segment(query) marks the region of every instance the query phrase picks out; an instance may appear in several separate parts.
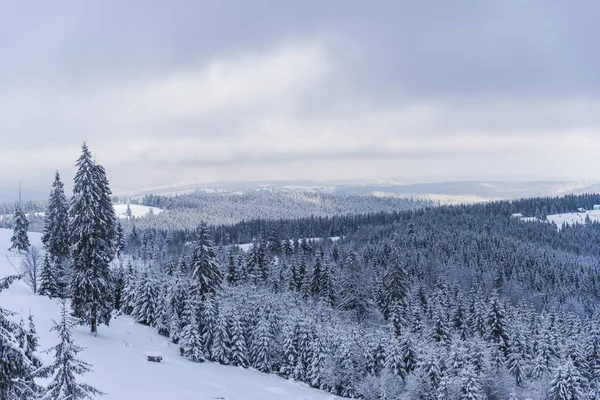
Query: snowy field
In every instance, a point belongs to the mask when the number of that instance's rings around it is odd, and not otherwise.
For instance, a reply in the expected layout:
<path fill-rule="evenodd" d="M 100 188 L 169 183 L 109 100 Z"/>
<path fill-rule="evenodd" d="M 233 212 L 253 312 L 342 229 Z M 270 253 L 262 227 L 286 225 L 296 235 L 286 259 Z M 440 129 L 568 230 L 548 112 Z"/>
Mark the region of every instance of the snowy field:
<path fill-rule="evenodd" d="M 247 252 L 251 247 L 255 243 L 245 243 L 241 244 L 236 244 L 235 246 L 241 249 L 242 251 Z M 323 238 L 308 238 L 307 240 L 310 242 L 319 242 L 323 240 Z M 329 239 L 334 242 L 339 240 L 341 238 L 338 236 L 334 237 L 330 237 Z"/>
<path fill-rule="evenodd" d="M 548 222 L 552 223 L 553 221 L 559 228 L 565 223 L 570 224 L 581 224 L 585 223 L 586 215 L 593 221 L 600 221 L 600 210 L 592 210 L 588 211 L 579 213 L 569 213 L 549 215 L 547 217 Z"/>
<path fill-rule="evenodd" d="M 158 214 L 164 211 L 160 208 L 134 204 L 129 204 L 133 217 L 142 217 L 150 213 Z M 126 218 L 127 204 L 115 204 L 114 206 L 115 212 L 118 218 Z"/>
<path fill-rule="evenodd" d="M 263 374 L 253 370 L 208 363 L 197 364 L 180 357 L 177 346 L 160 336 L 151 328 L 135 323 L 128 317 L 121 316 L 111 322 L 110 327 L 100 326 L 98 337 L 91 336 L 86 327 L 78 327 L 75 333 L 75 342 L 86 349 L 78 356 L 93 365 L 94 371 L 84 376 L 81 380 L 108 394 L 100 398 L 110 400 L 256 400 L 321 400 L 338 398 L 322 391 L 272 375 Z M 57 318 L 59 309 L 57 301 L 34 295 L 23 282 L 17 282 L 0 294 L 0 306 L 19 313 L 25 318 L 31 311 L 40 340 L 40 351 L 57 344 L 58 340 L 54 332 L 49 332 L 53 318 Z M 5 251 L 10 245 L 11 230 L 0 229 L 0 277 L 15 274 L 12 264 L 18 267 L 20 260 L 18 254 Z M 162 363 L 147 362 L 146 357 L 147 352 L 161 352 L 163 357 Z M 33 245 L 41 247 L 40 234 L 30 232 L 30 239 Z M 41 354 L 42 360 L 50 363 L 52 355 Z"/>
<path fill-rule="evenodd" d="M 588 215 L 591 221 L 600 221 L 600 210 L 590 210 L 585 212 L 580 212 L 557 214 L 548 215 L 545 222 L 552 223 L 556 224 L 558 229 L 562 228 L 563 222 L 569 225 L 576 224 L 584 224 Z M 526 218 L 522 218 L 521 220 L 526 222 L 537 221 L 538 219 L 534 217 L 528 217 Z"/>

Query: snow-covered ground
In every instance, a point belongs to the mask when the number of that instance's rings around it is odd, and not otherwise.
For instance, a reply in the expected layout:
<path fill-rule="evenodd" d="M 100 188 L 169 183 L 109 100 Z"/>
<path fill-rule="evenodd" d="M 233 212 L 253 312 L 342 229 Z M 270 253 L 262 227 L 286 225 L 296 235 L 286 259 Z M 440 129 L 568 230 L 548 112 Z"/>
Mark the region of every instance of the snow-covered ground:
<path fill-rule="evenodd" d="M 158 214 L 164 211 L 160 208 L 134 204 L 129 204 L 133 217 L 141 217 L 147 215 L 152 212 L 154 214 Z M 118 218 L 126 218 L 127 204 L 115 204 L 114 206 L 115 212 Z"/>
<path fill-rule="evenodd" d="M 254 243 L 245 243 L 241 244 L 237 244 L 234 246 L 236 246 L 242 250 L 242 251 L 247 252 Z M 322 241 L 322 238 L 309 238 L 307 239 L 310 243 L 310 241 L 314 242 L 318 242 Z M 339 240 L 341 238 L 338 236 L 334 237 L 329 237 L 330 240 L 334 242 Z"/>
<path fill-rule="evenodd" d="M 545 222 L 551 223 L 555 223 L 559 230 L 562 226 L 564 222 L 569 225 L 576 224 L 584 224 L 587 216 L 593 221 L 600 221 L 600 210 L 588 210 L 590 211 L 556 214 L 548 215 Z M 521 220 L 525 222 L 538 221 L 538 219 L 534 217 L 521 218 Z"/>
<path fill-rule="evenodd" d="M 549 215 L 548 214 L 547 219 L 548 222 L 553 222 L 560 228 L 563 223 L 572 224 L 584 224 L 587 216 L 593 221 L 600 221 L 600 210 L 592 210 L 584 212 L 569 213 Z"/>
<path fill-rule="evenodd" d="M 307 400 L 337 399 L 337 397 L 279 377 L 260 373 L 256 371 L 210 363 L 197 364 L 180 357 L 178 348 L 151 328 L 134 323 L 129 317 L 122 316 L 113 320 L 109 326 L 100 326 L 98 338 L 90 335 L 86 327 L 78 327 L 75 333 L 76 343 L 86 348 L 79 357 L 92 364 L 94 371 L 84 376 L 81 380 L 108 394 L 101 399 L 114 400 L 171 400 L 282 400 L 286 399 Z M 0 293 L 0 306 L 19 313 L 25 318 L 31 311 L 40 340 L 40 350 L 46 349 L 56 344 L 58 340 L 54 332 L 49 332 L 53 318 L 58 318 L 58 302 L 45 297 L 34 295 L 23 282 L 16 282 L 8 289 Z M 11 264 L 19 265 L 19 255 L 5 251 L 9 246 L 11 231 L 0 228 L 0 278 L 16 273 Z M 147 362 L 146 355 L 150 352 L 160 352 L 163 357 L 162 363 Z M 31 244 L 41 246 L 40 234 L 30 233 Z M 43 360 L 50 363 L 52 355 L 40 354 Z"/>

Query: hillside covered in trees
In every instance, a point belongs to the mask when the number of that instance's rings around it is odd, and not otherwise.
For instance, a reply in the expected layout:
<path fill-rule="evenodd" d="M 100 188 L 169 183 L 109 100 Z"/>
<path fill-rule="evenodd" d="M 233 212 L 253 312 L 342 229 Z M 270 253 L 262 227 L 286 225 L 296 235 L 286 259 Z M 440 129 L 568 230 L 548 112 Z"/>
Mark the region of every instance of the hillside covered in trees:
<path fill-rule="evenodd" d="M 28 274 L 29 282 L 40 280 L 38 294 L 64 300 L 61 323 L 56 328 L 68 343 L 67 325 L 86 324 L 94 335 L 123 313 L 154 329 L 192 363 L 211 362 L 248 368 L 296 380 L 343 397 L 373 399 L 595 399 L 600 396 L 600 223 L 588 220 L 583 224 L 557 226 L 544 220 L 547 213 L 569 211 L 599 203 L 599 195 L 586 195 L 504 201 L 473 205 L 429 207 L 407 202 L 407 210 L 350 213 L 304 217 L 271 219 L 262 218 L 219 224 L 192 223 L 203 214 L 197 195 L 175 199 L 173 205 L 146 198 L 148 205 L 165 208 L 164 214 L 116 219 L 105 169 L 95 163 L 84 144 L 70 201 L 57 173 L 44 216 L 44 258 L 39 274 Z M 2 390 L 32 399 L 59 389 L 31 384 L 42 374 L 61 369 L 58 359 L 53 369 L 35 368 L 35 348 L 17 357 L 19 387 L 13 386 L 10 373 L 0 379 Z M 27 236 L 28 221 L 20 207 L 14 212 L 13 252 L 32 254 Z M 22 327 L 5 322 L 7 345 L 14 350 L 25 333 Z M 513 216 L 516 212 L 539 218 L 527 222 Z M 191 222 L 178 224 L 187 206 Z M 66 316 L 67 302 L 74 320 Z"/>

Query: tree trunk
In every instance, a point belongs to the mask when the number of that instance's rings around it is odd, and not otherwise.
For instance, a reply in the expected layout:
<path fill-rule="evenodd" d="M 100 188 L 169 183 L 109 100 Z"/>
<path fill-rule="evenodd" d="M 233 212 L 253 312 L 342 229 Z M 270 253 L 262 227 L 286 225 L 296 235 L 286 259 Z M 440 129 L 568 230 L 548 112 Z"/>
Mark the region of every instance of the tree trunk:
<path fill-rule="evenodd" d="M 91 333 L 97 333 L 97 305 L 95 304 L 93 304 L 91 310 Z"/>

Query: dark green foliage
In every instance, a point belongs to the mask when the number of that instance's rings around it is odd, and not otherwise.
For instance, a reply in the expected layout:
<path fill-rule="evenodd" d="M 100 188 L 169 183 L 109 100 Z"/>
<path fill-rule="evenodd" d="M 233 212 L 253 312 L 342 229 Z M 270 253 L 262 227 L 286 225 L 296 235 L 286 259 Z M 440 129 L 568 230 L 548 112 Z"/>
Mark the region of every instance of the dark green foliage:
<path fill-rule="evenodd" d="M 108 324 L 114 302 L 112 297 L 109 264 L 113 259 L 115 254 L 115 216 L 110 196 L 111 194 L 103 167 L 94 163 L 90 152 L 84 143 L 82 150 L 82 154 L 77 162 L 78 170 L 74 178 L 73 197 L 71 207 L 69 211 L 70 219 L 70 229 L 74 272 L 71 284 L 72 300 L 72 306 L 74 314 L 83 323 L 90 324 L 91 332 L 97 332 L 97 323 L 103 323 Z"/>

